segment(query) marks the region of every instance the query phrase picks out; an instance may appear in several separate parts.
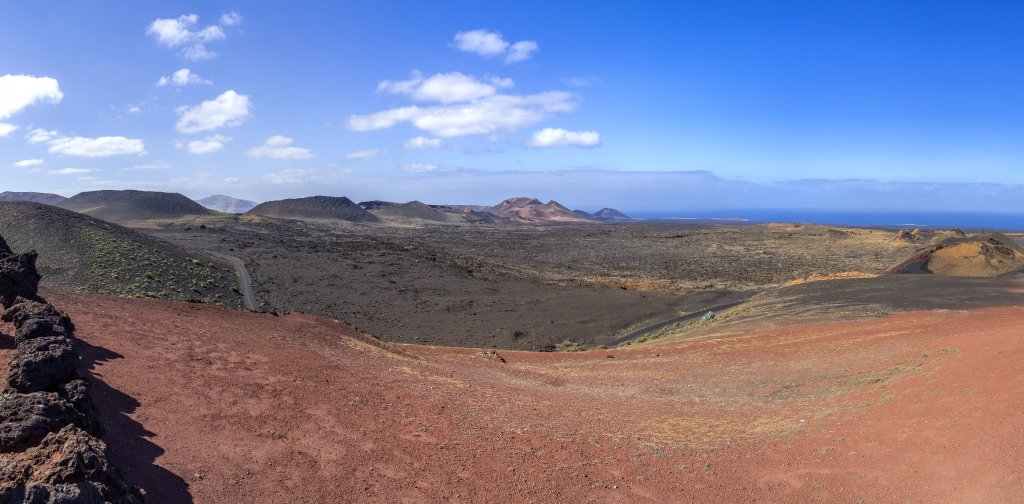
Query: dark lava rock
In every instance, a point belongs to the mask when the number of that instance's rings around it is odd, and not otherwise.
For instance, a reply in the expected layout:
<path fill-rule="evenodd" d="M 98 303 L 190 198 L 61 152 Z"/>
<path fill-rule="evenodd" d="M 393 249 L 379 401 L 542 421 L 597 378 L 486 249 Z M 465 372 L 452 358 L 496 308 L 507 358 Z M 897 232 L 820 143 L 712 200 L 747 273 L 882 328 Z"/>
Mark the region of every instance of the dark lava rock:
<path fill-rule="evenodd" d="M 16 327 L 20 327 L 24 322 L 30 319 L 46 319 L 57 325 L 62 325 L 68 334 L 74 333 L 74 325 L 66 313 L 47 303 L 43 303 L 20 298 L 15 300 L 14 304 L 3 312 L 0 316 L 0 320 L 13 323 Z"/>
<path fill-rule="evenodd" d="M 80 425 L 84 423 L 83 415 L 77 411 L 67 402 L 61 399 L 56 393 L 38 392 L 27 394 L 0 394 L 0 452 L 8 452 L 17 451 L 33 445 L 50 433 L 55 432 L 67 425 Z"/>
<path fill-rule="evenodd" d="M 68 338 L 60 337 L 45 337 L 24 341 L 20 344 L 10 364 L 8 379 L 8 387 L 14 391 L 26 393 L 48 390 L 53 390 L 59 385 L 69 380 L 75 371 L 79 358 Z"/>
<path fill-rule="evenodd" d="M 110 463 L 105 454 L 106 446 L 102 441 L 75 427 L 69 425 L 58 431 L 48 434 L 39 444 L 17 457 L 0 461 L 0 479 L 7 488 L 0 496 L 0 502 L 63 503 L 141 503 L 145 501 L 142 491 L 126 483 L 121 473 Z"/>
<path fill-rule="evenodd" d="M 0 302 L 5 308 L 10 307 L 19 296 L 28 299 L 38 299 L 38 284 L 41 277 L 36 268 L 37 255 L 35 251 L 21 254 L 14 254 L 4 243 L 0 250 Z"/>
<path fill-rule="evenodd" d="M 105 431 L 99 417 L 97 410 L 90 394 L 91 383 L 85 379 L 76 376 L 59 388 L 57 392 L 61 399 L 65 401 L 81 415 L 81 420 L 77 424 L 89 433 L 95 436 L 99 437 L 103 435 Z"/>
<path fill-rule="evenodd" d="M 15 340 L 18 345 L 26 341 L 46 337 L 68 337 L 67 332 L 63 326 L 59 324 L 55 325 L 53 320 L 33 318 L 25 321 L 17 328 L 15 335 Z"/>

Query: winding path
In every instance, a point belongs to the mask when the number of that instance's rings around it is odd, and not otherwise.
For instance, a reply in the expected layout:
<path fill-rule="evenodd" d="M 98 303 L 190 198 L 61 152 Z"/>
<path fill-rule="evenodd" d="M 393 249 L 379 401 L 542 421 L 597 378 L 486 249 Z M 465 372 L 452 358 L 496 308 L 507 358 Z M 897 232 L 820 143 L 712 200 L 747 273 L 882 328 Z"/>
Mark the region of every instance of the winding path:
<path fill-rule="evenodd" d="M 718 305 L 660 322 L 643 327 L 630 332 L 616 339 L 607 345 L 613 347 L 632 340 L 637 339 L 645 335 L 652 333 L 674 324 L 700 318 L 704 316 L 708 313 L 722 311 L 740 305 L 748 300 L 744 299 L 736 302 Z"/>
<path fill-rule="evenodd" d="M 239 278 L 240 290 L 243 296 L 244 305 L 249 311 L 257 311 L 257 306 L 252 288 L 251 278 L 244 264 L 239 258 L 215 252 L 208 252 L 214 256 L 220 258 L 228 262 L 236 271 Z"/>

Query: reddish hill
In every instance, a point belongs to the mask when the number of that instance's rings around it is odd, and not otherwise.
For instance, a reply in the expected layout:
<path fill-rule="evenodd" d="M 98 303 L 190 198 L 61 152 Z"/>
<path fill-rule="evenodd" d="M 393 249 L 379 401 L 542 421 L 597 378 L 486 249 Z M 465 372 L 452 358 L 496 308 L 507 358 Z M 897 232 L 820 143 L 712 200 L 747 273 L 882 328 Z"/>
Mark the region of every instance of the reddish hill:
<path fill-rule="evenodd" d="M 49 290 L 42 293 L 74 318 L 85 364 L 91 366 L 112 460 L 156 502 L 439 502 L 726 502 L 749 501 L 774 502 L 1009 502 L 1019 500 L 1024 478 L 1019 432 L 1024 418 L 1024 338 L 1019 337 L 1024 307 L 935 312 L 909 312 L 881 319 L 811 324 L 612 350 L 549 354 L 500 351 L 500 356 L 469 349 L 384 345 L 337 322 L 304 315 L 271 316 L 154 300 L 127 300 Z"/>
<path fill-rule="evenodd" d="M 598 222 L 593 218 L 579 214 L 565 207 L 553 200 L 545 204 L 534 198 L 517 197 L 508 199 L 495 206 L 490 207 L 487 211 L 502 218 L 517 222 L 530 223 L 591 223 Z"/>

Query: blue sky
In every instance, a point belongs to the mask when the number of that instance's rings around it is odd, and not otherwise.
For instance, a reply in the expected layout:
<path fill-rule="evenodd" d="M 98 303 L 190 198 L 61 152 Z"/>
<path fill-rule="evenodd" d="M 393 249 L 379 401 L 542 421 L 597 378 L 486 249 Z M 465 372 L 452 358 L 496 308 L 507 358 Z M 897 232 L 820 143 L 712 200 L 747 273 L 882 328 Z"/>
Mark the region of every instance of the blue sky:
<path fill-rule="evenodd" d="M 194 197 L 222 193 L 259 200 L 323 193 L 363 199 L 419 199 L 431 202 L 491 203 L 513 195 L 534 195 L 594 209 L 609 203 L 640 211 L 759 207 L 886 209 L 938 205 L 940 210 L 1009 210 L 1024 183 L 1024 41 L 1022 4 L 962 2 L 651 2 L 607 3 L 356 2 L 288 3 L 210 2 L 6 2 L 0 12 L 0 189 L 70 193 L 99 188 L 132 188 L 179 191 Z"/>

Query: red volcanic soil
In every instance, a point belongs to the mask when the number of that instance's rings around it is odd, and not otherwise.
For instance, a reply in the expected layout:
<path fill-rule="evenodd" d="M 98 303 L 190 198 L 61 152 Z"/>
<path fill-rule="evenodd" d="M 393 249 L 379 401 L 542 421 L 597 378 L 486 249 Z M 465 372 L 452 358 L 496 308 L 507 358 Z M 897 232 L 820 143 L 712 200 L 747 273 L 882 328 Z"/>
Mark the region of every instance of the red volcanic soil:
<path fill-rule="evenodd" d="M 793 326 L 726 338 L 663 342 L 621 350 L 550 354 L 500 351 L 507 364 L 468 349 L 383 345 L 338 322 L 305 315 L 275 316 L 229 311 L 207 306 L 149 300 L 127 300 L 51 291 L 43 293 L 72 316 L 95 382 L 94 392 L 108 428 L 107 440 L 114 462 L 156 502 L 639 502 L 811 502 L 1024 502 L 1024 358 L 1024 307 L 905 313 L 881 319 Z"/>

